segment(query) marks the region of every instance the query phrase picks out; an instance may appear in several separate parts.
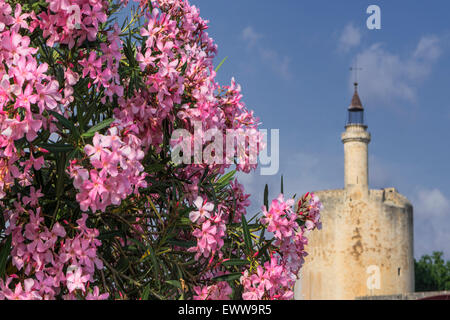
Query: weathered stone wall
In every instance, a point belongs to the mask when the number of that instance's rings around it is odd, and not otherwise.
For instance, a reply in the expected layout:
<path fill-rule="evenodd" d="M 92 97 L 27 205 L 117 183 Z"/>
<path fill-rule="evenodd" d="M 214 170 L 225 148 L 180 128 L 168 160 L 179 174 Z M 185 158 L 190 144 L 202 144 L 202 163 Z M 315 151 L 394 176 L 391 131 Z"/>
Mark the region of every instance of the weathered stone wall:
<path fill-rule="evenodd" d="M 295 289 L 296 299 L 354 299 L 359 296 L 386 295 L 410 292 L 414 291 L 412 232 L 412 207 L 408 200 L 393 189 L 363 191 L 357 188 L 348 190 L 329 190 L 316 192 L 324 205 L 322 213 L 323 229 L 314 231 L 309 236 L 309 243 L 307 249 L 310 255 L 306 257 L 304 265 L 300 274 L 301 278 Z"/>
<path fill-rule="evenodd" d="M 302 282 L 297 282 L 295 290 L 295 295 L 296 299 L 316 299 L 320 298 L 327 299 L 337 296 L 336 275 L 336 269 L 338 268 L 336 251 L 338 251 L 337 240 L 340 234 L 339 225 L 341 224 L 344 194 L 344 190 L 328 190 L 315 192 L 319 197 L 324 205 L 324 209 L 321 212 L 322 230 L 312 232 L 308 235 L 309 241 L 307 248 L 309 254 L 305 260 L 305 264 L 302 270 L 306 267 L 306 272 L 302 274 L 301 278 Z"/>

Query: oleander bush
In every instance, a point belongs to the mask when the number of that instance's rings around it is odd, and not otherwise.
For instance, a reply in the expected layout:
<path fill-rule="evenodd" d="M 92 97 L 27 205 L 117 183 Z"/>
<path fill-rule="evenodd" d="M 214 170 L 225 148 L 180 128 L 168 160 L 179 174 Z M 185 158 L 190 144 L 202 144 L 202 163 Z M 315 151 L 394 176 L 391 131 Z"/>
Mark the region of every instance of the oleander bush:
<path fill-rule="evenodd" d="M 234 176 L 236 171 L 248 173 L 257 167 L 251 157 L 263 147 L 262 135 L 258 131 L 259 121 L 243 103 L 240 86 L 233 79 L 229 85 L 217 84 L 214 63 L 217 47 L 207 33 L 207 22 L 200 17 L 198 9 L 184 0 L 140 0 L 122 25 L 118 24 L 119 13 L 124 11 L 128 1 L 96 0 L 0 0 L 0 211 L 0 299 L 293 299 L 293 286 L 305 255 L 306 231 L 320 226 L 319 213 L 321 205 L 315 194 L 305 194 L 297 204 L 281 195 L 269 204 L 266 187 L 262 212 L 250 218 L 248 214 L 249 196 Z M 204 132 L 246 132 L 255 142 L 251 150 L 237 153 L 231 161 L 226 161 L 217 150 L 213 151 L 216 161 L 211 163 L 173 161 L 178 140 L 171 138 L 177 129 L 200 135 L 200 142 L 189 139 L 188 144 L 200 144 L 200 152 L 210 150 L 210 138 Z"/>

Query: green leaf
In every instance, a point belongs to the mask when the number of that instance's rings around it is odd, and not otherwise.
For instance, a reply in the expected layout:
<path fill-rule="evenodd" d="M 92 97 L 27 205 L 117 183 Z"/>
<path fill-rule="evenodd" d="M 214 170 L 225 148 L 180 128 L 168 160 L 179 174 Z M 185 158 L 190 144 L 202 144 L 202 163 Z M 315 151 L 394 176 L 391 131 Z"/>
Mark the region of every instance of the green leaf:
<path fill-rule="evenodd" d="M 180 281 L 176 280 L 168 280 L 164 282 L 168 284 L 169 284 L 177 288 L 182 289 L 182 287 Z"/>
<path fill-rule="evenodd" d="M 191 225 L 192 223 L 190 219 L 185 217 L 181 217 L 180 220 L 180 225 Z"/>
<path fill-rule="evenodd" d="M 101 130 L 109 126 L 115 119 L 113 118 L 108 118 L 110 119 L 106 119 L 98 124 L 92 127 L 86 132 L 82 134 L 82 137 L 93 137 L 96 132 Z"/>
<path fill-rule="evenodd" d="M 153 271 L 155 279 L 159 279 L 159 266 L 158 262 L 156 258 L 156 255 L 153 248 L 154 247 L 148 246 L 148 252 L 147 250 L 148 255 L 142 260 L 145 261 L 149 256 L 153 267 Z"/>
<path fill-rule="evenodd" d="M 66 173 L 65 174 L 66 160 L 66 154 L 64 153 L 63 152 L 57 162 L 57 175 L 56 190 L 56 194 L 58 201 L 61 196 L 64 190 L 64 181 Z"/>
<path fill-rule="evenodd" d="M 232 179 L 233 179 L 236 172 L 236 170 L 232 170 L 221 177 L 214 183 L 214 190 L 218 192 L 219 192 L 225 187 L 229 185 Z"/>
<path fill-rule="evenodd" d="M 244 236 L 244 242 L 245 242 L 248 253 L 252 254 L 252 241 L 246 218 L 245 217 L 243 214 L 242 219 L 242 225 Z"/>
<path fill-rule="evenodd" d="M 270 241 L 272 240 L 268 241 L 258 250 L 258 254 L 256 255 L 255 259 L 259 259 L 259 257 L 266 253 L 267 249 L 272 245 L 272 241 Z"/>
<path fill-rule="evenodd" d="M 266 208 L 266 210 L 270 209 L 268 207 L 268 186 L 266 183 L 264 190 L 264 205 Z"/>
<path fill-rule="evenodd" d="M 55 117 L 63 126 L 70 130 L 70 132 L 74 134 L 77 137 L 79 137 L 79 132 L 72 122 L 67 119 L 62 115 L 58 113 L 53 111 L 49 111 L 49 113 Z"/>
<path fill-rule="evenodd" d="M 40 144 L 39 147 L 43 148 L 53 153 L 58 153 L 71 151 L 75 148 L 71 145 L 62 143 L 49 144 L 45 143 L 44 144 Z"/>
<path fill-rule="evenodd" d="M 281 194 L 284 194 L 283 179 L 283 175 L 281 175 Z"/>
<path fill-rule="evenodd" d="M 242 275 L 240 272 L 235 272 L 237 273 L 232 273 L 225 275 L 219 276 L 212 279 L 214 281 L 218 281 L 216 282 L 223 281 L 231 281 L 239 279 Z"/>
<path fill-rule="evenodd" d="M 187 68 L 188 63 L 186 62 L 182 67 L 180 73 L 181 76 L 184 76 L 185 72 Z"/>
<path fill-rule="evenodd" d="M 183 247 L 188 248 L 192 247 L 196 245 L 196 242 L 194 241 L 189 241 L 171 240 L 171 239 L 166 242 L 168 243 L 175 246 Z"/>
<path fill-rule="evenodd" d="M 234 175 L 236 172 L 236 170 L 232 170 L 221 177 L 217 182 L 219 184 L 227 184 L 232 180 Z"/>
<path fill-rule="evenodd" d="M 6 266 L 8 259 L 9 254 L 10 256 L 11 244 L 11 240 L 12 242 L 11 234 L 6 241 L 6 244 L 2 246 L 2 247 L 0 250 L 0 278 L 4 278 L 5 270 L 6 270 Z"/>
<path fill-rule="evenodd" d="M 249 263 L 249 261 L 248 260 L 236 259 L 231 259 L 224 262 L 223 263 L 224 266 L 239 266 L 248 265 Z"/>
<path fill-rule="evenodd" d="M 215 69 L 215 72 L 217 72 L 228 58 L 228 56 L 226 56 Z"/>
<path fill-rule="evenodd" d="M 99 240 L 110 239 L 111 239 L 117 236 L 121 236 L 124 234 L 120 231 L 108 231 L 110 232 L 105 232 L 100 234 L 98 237 Z"/>
<path fill-rule="evenodd" d="M 144 289 L 142 296 L 142 300 L 148 300 L 148 298 L 150 291 L 150 284 L 148 284 Z"/>
<path fill-rule="evenodd" d="M 268 186 L 266 183 L 264 190 L 264 205 L 266 208 L 267 211 L 268 209 Z M 263 227 L 260 234 L 259 244 L 261 245 L 264 240 L 265 237 L 265 233 L 266 227 Z"/>

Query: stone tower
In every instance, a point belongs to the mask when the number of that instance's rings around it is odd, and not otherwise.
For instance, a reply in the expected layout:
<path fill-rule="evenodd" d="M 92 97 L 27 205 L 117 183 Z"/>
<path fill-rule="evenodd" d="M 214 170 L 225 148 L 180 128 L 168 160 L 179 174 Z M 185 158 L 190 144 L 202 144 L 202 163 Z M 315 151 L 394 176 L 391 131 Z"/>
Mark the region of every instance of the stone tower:
<path fill-rule="evenodd" d="M 309 253 L 300 272 L 300 280 L 296 283 L 295 294 L 296 299 L 355 299 L 356 297 L 405 293 L 414 292 L 413 233 L 413 208 L 409 201 L 393 188 L 369 190 L 368 161 L 368 147 L 371 137 L 364 122 L 364 110 L 357 91 L 357 83 L 355 83 L 355 90 L 348 112 L 348 120 L 341 138 L 344 145 L 345 163 L 345 189 L 316 191 L 324 207 L 321 213 L 323 229 L 310 232 L 307 249 Z"/>

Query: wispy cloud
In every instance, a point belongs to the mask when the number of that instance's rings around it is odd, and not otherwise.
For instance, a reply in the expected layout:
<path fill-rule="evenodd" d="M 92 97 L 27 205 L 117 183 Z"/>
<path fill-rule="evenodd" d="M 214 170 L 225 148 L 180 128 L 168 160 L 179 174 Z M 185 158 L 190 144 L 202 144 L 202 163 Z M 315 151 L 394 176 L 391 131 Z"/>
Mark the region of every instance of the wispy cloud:
<path fill-rule="evenodd" d="M 415 103 L 417 99 L 418 86 L 430 75 L 433 66 L 440 57 L 442 52 L 440 40 L 436 35 L 422 37 L 415 48 L 409 55 L 403 56 L 388 51 L 383 44 L 379 43 L 374 44 L 357 55 L 358 65 L 362 67 L 364 71 L 359 74 L 359 80 L 362 84 L 361 89 L 362 94 L 368 99 L 390 105 L 400 100 Z"/>
<path fill-rule="evenodd" d="M 291 66 L 290 67 L 291 60 L 289 57 L 281 54 L 277 51 L 270 47 L 264 44 L 262 40 L 264 36 L 256 31 L 254 29 L 252 26 L 247 26 L 241 33 L 241 38 L 246 44 L 247 49 L 257 53 L 261 62 L 268 66 L 272 71 L 278 75 L 283 79 L 288 80 L 292 79 Z"/>
<path fill-rule="evenodd" d="M 441 190 L 434 188 L 430 189 L 424 188 L 420 188 L 416 193 L 412 201 L 414 206 L 414 227 L 415 249 L 415 256 L 419 257 L 424 254 L 429 254 L 433 251 L 443 251 L 446 257 L 450 258 L 450 234 L 449 230 L 450 224 L 450 201 L 448 195 L 443 194 Z"/>
<path fill-rule="evenodd" d="M 360 29 L 354 26 L 353 23 L 348 23 L 344 28 L 339 38 L 338 43 L 338 50 L 342 52 L 347 52 L 356 47 L 360 45 L 362 35 Z"/>
<path fill-rule="evenodd" d="M 256 32 L 251 26 L 247 26 L 242 32 L 241 37 L 246 43 L 248 48 L 253 48 L 262 37 L 262 35 Z"/>

